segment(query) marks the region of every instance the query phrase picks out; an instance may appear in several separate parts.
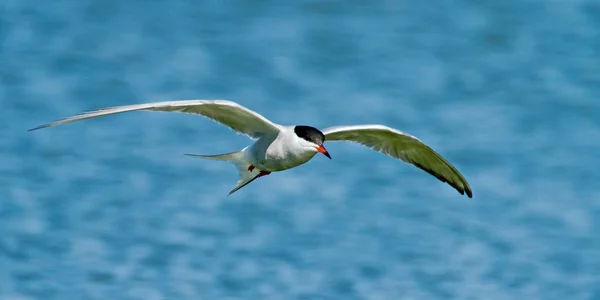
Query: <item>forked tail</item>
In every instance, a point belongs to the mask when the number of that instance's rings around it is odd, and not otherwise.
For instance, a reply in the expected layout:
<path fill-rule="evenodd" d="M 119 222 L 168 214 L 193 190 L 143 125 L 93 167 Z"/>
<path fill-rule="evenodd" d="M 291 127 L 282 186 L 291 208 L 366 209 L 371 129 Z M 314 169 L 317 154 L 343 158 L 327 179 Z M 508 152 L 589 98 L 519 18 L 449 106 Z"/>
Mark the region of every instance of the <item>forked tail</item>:
<path fill-rule="evenodd" d="M 238 170 L 239 174 L 239 178 L 235 187 L 229 192 L 228 196 L 232 194 L 246 185 L 250 183 L 259 177 L 259 170 L 255 169 L 251 171 L 248 170 L 248 168 L 251 164 L 244 154 L 244 148 L 243 150 L 236 152 L 229 153 L 217 155 L 208 155 L 188 154 L 184 154 L 189 156 L 207 159 L 227 161 L 234 164 Z"/>

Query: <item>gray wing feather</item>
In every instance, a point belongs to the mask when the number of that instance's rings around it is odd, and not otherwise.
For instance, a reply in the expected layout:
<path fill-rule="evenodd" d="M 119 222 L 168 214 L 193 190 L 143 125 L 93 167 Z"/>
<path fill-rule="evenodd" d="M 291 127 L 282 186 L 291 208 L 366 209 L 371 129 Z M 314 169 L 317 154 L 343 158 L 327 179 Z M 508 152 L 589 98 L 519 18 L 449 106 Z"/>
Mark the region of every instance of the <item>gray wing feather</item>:
<path fill-rule="evenodd" d="M 381 125 L 357 125 L 353 126 L 341 126 L 331 127 L 323 130 L 325 137 L 325 141 L 346 141 L 358 143 L 377 151 L 411 164 L 425 171 L 434 176 L 441 181 L 447 183 L 453 187 L 461 194 L 467 194 L 468 197 L 472 198 L 472 192 L 468 183 L 458 170 L 431 148 L 415 137 L 391 128 Z"/>
<path fill-rule="evenodd" d="M 227 126 L 235 131 L 246 135 L 253 139 L 258 139 L 262 134 L 269 133 L 275 133 L 279 131 L 279 125 L 273 123 L 261 115 L 234 102 L 225 100 L 180 100 L 178 101 L 173 101 L 149 103 L 105 108 L 87 112 L 54 122 L 42 125 L 32 129 L 30 131 L 97 117 L 126 112 L 142 110 L 150 111 L 177 112 L 201 115 L 205 117 L 223 124 Z"/>

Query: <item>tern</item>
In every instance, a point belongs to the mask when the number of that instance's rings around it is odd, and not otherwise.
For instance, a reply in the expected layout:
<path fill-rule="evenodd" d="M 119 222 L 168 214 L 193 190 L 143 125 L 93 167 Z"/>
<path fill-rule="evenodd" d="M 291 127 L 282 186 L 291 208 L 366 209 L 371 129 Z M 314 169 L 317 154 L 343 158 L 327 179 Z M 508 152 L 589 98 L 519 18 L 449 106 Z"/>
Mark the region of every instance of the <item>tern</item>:
<path fill-rule="evenodd" d="M 260 177 L 299 166 L 311 160 L 318 152 L 331 159 L 330 155 L 324 146 L 324 142 L 344 141 L 357 143 L 420 168 L 456 189 L 462 195 L 472 198 L 472 191 L 467 181 L 460 172 L 439 154 L 416 137 L 383 125 L 373 124 L 330 127 L 322 130 L 306 125 L 285 126 L 274 123 L 261 115 L 237 103 L 226 100 L 178 100 L 111 107 L 90 111 L 30 129 L 30 131 L 97 117 L 133 111 L 153 111 L 186 113 L 200 115 L 224 125 L 235 131 L 252 139 L 254 143 L 236 152 L 214 155 L 185 154 L 194 157 L 226 161 L 234 164 L 238 168 L 239 176 L 236 186 L 227 194 L 230 195 Z"/>

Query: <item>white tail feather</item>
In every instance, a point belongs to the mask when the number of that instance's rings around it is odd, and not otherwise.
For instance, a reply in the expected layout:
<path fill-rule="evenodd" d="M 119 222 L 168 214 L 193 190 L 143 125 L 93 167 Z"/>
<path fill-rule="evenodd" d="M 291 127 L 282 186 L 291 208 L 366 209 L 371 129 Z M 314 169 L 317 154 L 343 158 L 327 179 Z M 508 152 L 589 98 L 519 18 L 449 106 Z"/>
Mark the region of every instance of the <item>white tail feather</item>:
<path fill-rule="evenodd" d="M 237 182 L 235 187 L 229 192 L 228 196 L 232 194 L 257 178 L 260 170 L 256 169 L 249 171 L 248 169 L 251 164 L 247 158 L 244 153 L 247 148 L 241 149 L 241 151 L 217 155 L 208 155 L 188 154 L 184 154 L 189 156 L 207 159 L 227 161 L 234 164 L 238 170 L 239 174 L 239 178 Z"/>

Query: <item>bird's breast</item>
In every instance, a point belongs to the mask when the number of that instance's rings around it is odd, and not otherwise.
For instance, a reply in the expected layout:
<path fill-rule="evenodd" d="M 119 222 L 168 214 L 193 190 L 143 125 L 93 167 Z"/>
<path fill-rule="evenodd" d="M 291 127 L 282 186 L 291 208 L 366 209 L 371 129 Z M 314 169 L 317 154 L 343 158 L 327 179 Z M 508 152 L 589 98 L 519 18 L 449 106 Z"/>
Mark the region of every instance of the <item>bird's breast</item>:
<path fill-rule="evenodd" d="M 273 171 L 281 171 L 295 167 L 305 163 L 311 159 L 316 153 L 313 151 L 298 151 L 298 149 L 292 149 L 284 145 L 274 143 L 267 148 L 262 157 L 258 160 L 259 168 L 264 170 Z"/>

